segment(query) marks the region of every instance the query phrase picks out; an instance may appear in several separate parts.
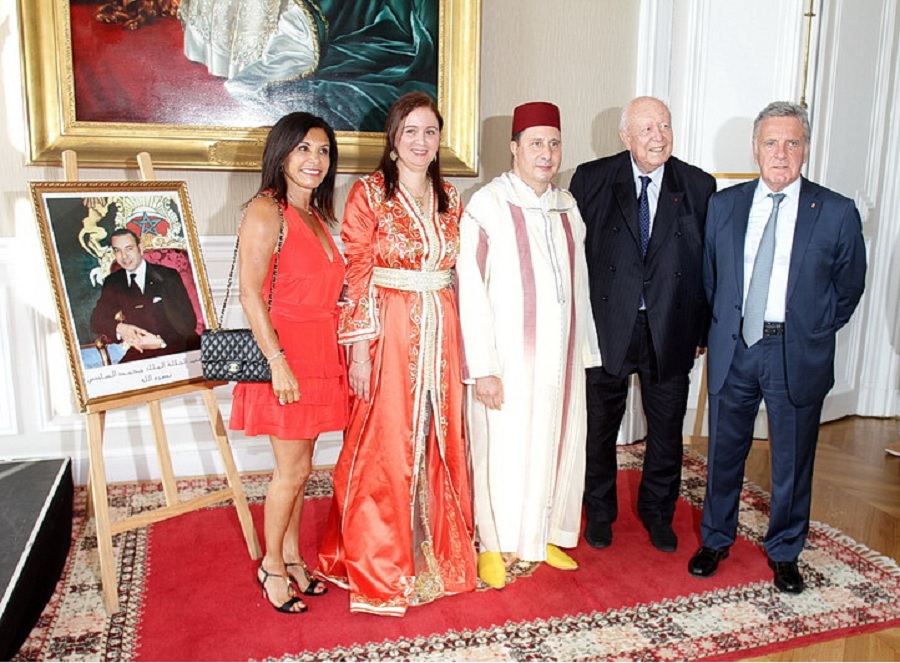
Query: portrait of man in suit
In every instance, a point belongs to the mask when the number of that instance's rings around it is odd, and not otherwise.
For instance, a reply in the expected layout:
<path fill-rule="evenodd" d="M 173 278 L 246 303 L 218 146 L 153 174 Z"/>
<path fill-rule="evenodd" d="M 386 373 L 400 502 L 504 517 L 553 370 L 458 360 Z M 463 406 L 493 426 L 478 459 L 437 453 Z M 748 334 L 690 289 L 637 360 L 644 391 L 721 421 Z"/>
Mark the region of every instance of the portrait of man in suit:
<path fill-rule="evenodd" d="M 91 314 L 91 330 L 107 343 L 122 343 L 127 349 L 119 363 L 199 349 L 200 340 L 196 330 L 197 317 L 178 270 L 145 261 L 139 239 L 134 232 L 126 228 L 120 228 L 111 233 L 110 240 L 116 262 L 121 269 L 111 272 L 104 282 L 100 297 Z"/>
<path fill-rule="evenodd" d="M 585 248 L 589 272 L 591 302 L 603 366 L 587 370 L 587 460 L 584 501 L 587 523 L 584 536 L 591 547 L 604 548 L 613 543 L 612 525 L 618 514 L 616 441 L 625 410 L 631 374 L 640 377 L 641 396 L 647 421 L 646 450 L 636 508 L 655 548 L 674 553 L 678 539 L 671 525 L 680 488 L 683 447 L 682 429 L 689 391 L 689 376 L 697 356 L 705 350 L 709 314 L 702 285 L 702 247 L 707 203 L 716 186 L 713 176 L 672 156 L 673 136 L 670 111 L 662 101 L 651 97 L 636 97 L 622 109 L 618 132 L 627 150 L 578 166 L 570 185 L 587 228 Z"/>
<path fill-rule="evenodd" d="M 809 154 L 810 128 L 806 108 L 787 102 L 773 102 L 759 113 L 753 125 L 752 147 L 760 178 L 717 192 L 710 201 L 705 242 L 704 285 L 712 309 L 708 359 L 709 425 L 708 478 L 701 526 L 702 546 L 689 563 L 689 573 L 703 578 L 713 575 L 735 541 L 740 493 L 760 402 L 764 400 L 768 417 L 772 475 L 769 527 L 763 542 L 778 590 L 800 594 L 805 584 L 797 563 L 808 534 L 814 461 L 823 402 L 834 383 L 835 334 L 850 320 L 865 287 L 866 257 L 860 217 L 853 201 L 800 176 Z"/>

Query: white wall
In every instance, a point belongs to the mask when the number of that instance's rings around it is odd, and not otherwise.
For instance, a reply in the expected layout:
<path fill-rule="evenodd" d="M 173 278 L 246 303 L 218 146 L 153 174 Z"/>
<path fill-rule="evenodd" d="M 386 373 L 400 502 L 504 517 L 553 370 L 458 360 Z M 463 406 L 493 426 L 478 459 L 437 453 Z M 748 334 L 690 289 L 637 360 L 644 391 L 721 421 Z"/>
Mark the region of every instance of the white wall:
<path fill-rule="evenodd" d="M 826 404 L 826 413 L 836 417 L 850 412 L 877 416 L 896 415 L 900 410 L 900 257 L 900 114 L 900 14 L 896 0 L 868 0 L 861 2 L 826 0 L 820 9 L 821 33 L 817 67 L 818 83 L 814 98 L 814 142 L 809 175 L 855 200 L 862 217 L 869 262 L 866 294 L 850 325 L 839 336 L 836 386 Z"/>

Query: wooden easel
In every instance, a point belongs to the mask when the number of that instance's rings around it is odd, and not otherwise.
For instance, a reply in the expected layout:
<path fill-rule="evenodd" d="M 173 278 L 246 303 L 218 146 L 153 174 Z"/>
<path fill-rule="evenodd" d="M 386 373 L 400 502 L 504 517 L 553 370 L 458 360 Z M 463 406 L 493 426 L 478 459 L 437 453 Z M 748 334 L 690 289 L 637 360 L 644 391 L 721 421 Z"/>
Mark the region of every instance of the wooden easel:
<path fill-rule="evenodd" d="M 692 446 L 694 441 L 701 437 L 707 402 L 707 374 L 708 368 L 707 366 L 706 353 L 698 359 L 702 362 L 701 377 L 693 425 L 692 434 L 683 436 L 684 446 L 688 448 Z"/>
<path fill-rule="evenodd" d="M 261 558 L 261 550 L 239 474 L 233 456 L 224 424 L 213 389 L 222 383 L 205 382 L 163 388 L 153 393 L 121 397 L 85 408 L 89 452 L 88 515 L 94 514 L 97 535 L 104 603 L 107 613 L 111 614 L 119 610 L 112 539 L 114 535 L 203 508 L 229 499 L 233 501 L 250 556 L 253 560 Z M 166 506 L 113 522 L 110 521 L 103 449 L 103 440 L 106 414 L 110 409 L 147 403 L 159 461 Z M 201 391 L 215 440 L 225 468 L 228 487 L 196 498 L 180 502 L 160 404 L 163 398 L 185 395 Z M 65 151 L 62 155 L 66 181 L 77 181 L 77 160 L 74 151 Z M 142 180 L 149 181 L 155 179 L 150 155 L 144 152 L 137 155 Z"/>
<path fill-rule="evenodd" d="M 708 395 L 708 366 L 707 355 L 702 356 L 703 365 L 701 376 L 701 380 L 697 402 L 693 427 L 691 435 L 683 435 L 684 447 L 691 447 L 694 441 L 702 436 L 703 421 L 706 413 Z M 760 440 L 764 442 L 771 439 L 771 434 L 770 430 L 765 438 L 754 437 L 754 441 Z"/>

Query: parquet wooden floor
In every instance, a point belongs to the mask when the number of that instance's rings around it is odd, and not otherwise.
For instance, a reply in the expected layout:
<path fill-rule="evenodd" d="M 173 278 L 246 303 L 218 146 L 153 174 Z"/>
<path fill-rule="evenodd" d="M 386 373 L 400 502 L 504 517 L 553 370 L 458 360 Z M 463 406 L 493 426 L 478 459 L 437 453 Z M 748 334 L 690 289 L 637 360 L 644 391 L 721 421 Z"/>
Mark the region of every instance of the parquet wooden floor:
<path fill-rule="evenodd" d="M 900 561 L 900 457 L 887 454 L 884 448 L 900 443 L 900 421 L 896 418 L 884 419 L 849 417 L 822 425 L 820 432 L 814 478 L 812 519 L 835 527 L 865 545 Z M 747 660 L 764 661 L 900 661 L 900 627 L 870 634 L 832 641 Z M 757 441 L 751 450 L 747 465 L 747 478 L 768 491 L 770 487 L 768 442 Z M 707 448 L 706 438 L 694 440 L 692 451 L 705 456 Z"/>

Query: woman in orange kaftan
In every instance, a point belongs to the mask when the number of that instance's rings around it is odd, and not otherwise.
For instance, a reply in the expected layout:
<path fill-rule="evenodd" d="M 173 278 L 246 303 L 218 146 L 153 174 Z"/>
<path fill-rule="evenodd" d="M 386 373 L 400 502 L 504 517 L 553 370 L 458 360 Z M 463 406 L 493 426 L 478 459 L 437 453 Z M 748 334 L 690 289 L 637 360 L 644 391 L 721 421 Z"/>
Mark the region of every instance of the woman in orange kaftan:
<path fill-rule="evenodd" d="M 334 499 L 319 558 L 319 574 L 350 590 L 350 611 L 402 616 L 408 607 L 475 588 L 476 572 L 471 501 L 463 423 L 458 314 L 452 274 L 459 247 L 458 225 L 463 205 L 455 188 L 441 179 L 438 152 L 442 119 L 432 99 L 422 92 L 402 96 L 390 110 L 386 126 L 387 143 L 378 170 L 353 184 L 341 226 L 347 264 L 347 297 L 339 332 L 340 342 L 351 346 L 349 381 L 354 397 L 343 447 L 334 472 Z"/>

